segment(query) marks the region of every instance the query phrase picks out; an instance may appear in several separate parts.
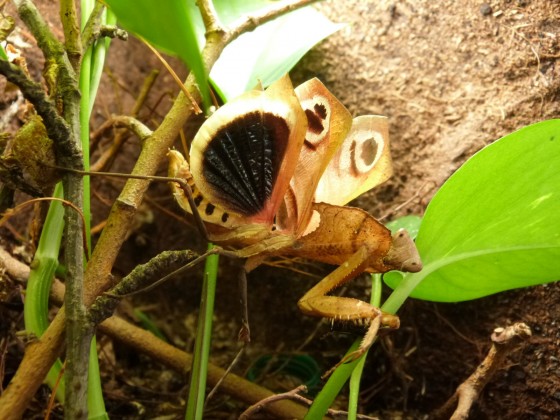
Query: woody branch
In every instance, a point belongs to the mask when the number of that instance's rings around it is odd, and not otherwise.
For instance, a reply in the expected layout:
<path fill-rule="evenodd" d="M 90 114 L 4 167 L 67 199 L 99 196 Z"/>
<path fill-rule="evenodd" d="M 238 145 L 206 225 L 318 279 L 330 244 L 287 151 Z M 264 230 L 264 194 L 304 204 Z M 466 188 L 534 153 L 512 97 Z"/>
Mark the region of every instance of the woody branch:
<path fill-rule="evenodd" d="M 49 86 L 51 97 L 57 98 L 63 106 L 60 115 L 54 103 L 45 93 L 41 86 L 29 79 L 23 70 L 5 61 L 1 62 L 0 70 L 6 77 L 20 88 L 25 98 L 33 104 L 37 112 L 42 118 L 49 136 L 53 141 L 54 149 L 57 162 L 60 166 L 78 170 L 82 169 L 82 155 L 79 143 L 80 127 L 79 123 L 80 107 L 80 96 L 76 74 L 81 56 L 81 46 L 74 2 L 66 0 L 61 2 L 61 13 L 66 45 L 62 45 L 53 34 L 31 0 L 17 0 L 16 4 L 19 15 L 36 39 L 39 47 L 45 56 L 47 68 L 44 74 L 48 74 L 46 81 Z M 68 314 L 66 321 L 66 338 L 67 380 L 72 386 L 67 387 L 66 397 L 70 416 L 87 411 L 87 400 L 84 395 L 87 390 L 87 361 L 93 329 L 87 327 L 85 306 L 83 304 L 83 240 L 81 220 L 76 212 L 68 207 L 65 211 L 64 239 L 64 258 L 68 273 L 66 303 Z M 62 178 L 63 187 L 66 199 L 81 210 L 83 202 L 82 178 L 74 173 L 65 173 Z"/>
<path fill-rule="evenodd" d="M 89 307 L 98 295 L 108 288 L 111 280 L 111 269 L 149 184 L 146 180 L 131 179 L 127 183 L 113 206 L 105 228 L 99 240 L 86 269 L 84 283 L 84 306 Z M 18 370 L 0 400 L 0 417 L 4 419 L 19 419 L 51 366 L 59 355 L 63 341 L 64 325 L 67 314 L 63 306 L 40 340 L 28 347 Z M 203 60 L 207 69 L 211 68 L 227 44 L 243 33 L 254 29 L 260 25 L 298 8 L 311 4 L 314 0 L 284 1 L 274 8 L 249 18 L 227 30 L 214 30 L 221 27 L 211 1 L 200 0 L 199 7 L 205 23 L 214 22 L 212 28 L 207 27 L 206 44 L 202 52 Z M 180 92 L 172 107 L 160 125 L 146 141 L 132 173 L 136 175 L 150 176 L 155 174 L 160 162 L 164 159 L 167 149 L 171 147 L 180 130 L 192 113 L 192 109 L 184 94 Z M 194 77 L 191 73 L 185 83 L 186 89 L 199 102 L 200 98 Z M 77 177 L 69 173 L 68 177 Z"/>
<path fill-rule="evenodd" d="M 149 332 L 117 316 L 111 316 L 98 325 L 101 332 L 131 348 L 146 355 L 183 375 L 192 363 L 192 355 L 181 350 L 158 338 Z M 220 388 L 222 392 L 248 404 L 252 404 L 274 395 L 272 392 L 231 372 L 226 377 L 224 369 L 209 363 L 208 368 L 208 385 L 214 385 L 219 381 L 223 380 Z M 18 283 L 25 285 L 29 276 L 30 270 L 29 266 L 18 260 L 0 246 L 0 266 L 5 270 L 5 274 Z M 279 418 L 303 418 L 307 409 L 296 403 L 285 400 L 268 404 L 265 408 L 267 412 Z M 60 306 L 64 298 L 65 287 L 63 283 L 55 279 L 50 294 L 53 303 Z M 96 301 L 101 312 L 106 312 L 100 300 L 104 296 L 100 296 Z M 183 255 L 189 259 L 189 251 L 175 253 L 170 254 Z"/>

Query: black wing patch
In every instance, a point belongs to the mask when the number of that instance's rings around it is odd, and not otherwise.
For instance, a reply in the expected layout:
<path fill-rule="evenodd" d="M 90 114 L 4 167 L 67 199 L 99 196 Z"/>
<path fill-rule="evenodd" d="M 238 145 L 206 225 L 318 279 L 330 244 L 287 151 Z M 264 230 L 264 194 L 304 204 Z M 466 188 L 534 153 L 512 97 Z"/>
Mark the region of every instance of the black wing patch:
<path fill-rule="evenodd" d="M 282 117 L 269 113 L 256 111 L 239 116 L 217 131 L 203 153 L 204 159 L 202 167 L 202 173 L 208 183 L 214 188 L 216 193 L 234 210 L 245 216 L 255 215 L 259 212 L 270 197 L 283 159 L 289 137 L 289 129 L 287 123 Z"/>

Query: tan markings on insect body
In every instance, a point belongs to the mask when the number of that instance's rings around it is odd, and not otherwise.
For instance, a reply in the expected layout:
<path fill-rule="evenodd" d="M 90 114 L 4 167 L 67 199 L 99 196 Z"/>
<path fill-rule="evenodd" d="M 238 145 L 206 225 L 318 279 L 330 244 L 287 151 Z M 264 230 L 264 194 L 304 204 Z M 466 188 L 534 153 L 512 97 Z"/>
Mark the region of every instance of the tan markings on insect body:
<path fill-rule="evenodd" d="M 188 163 L 185 159 L 182 154 L 174 150 L 170 150 L 168 153 L 169 164 L 168 175 L 174 178 L 180 178 L 186 180 L 192 192 L 195 205 L 203 220 L 206 222 L 222 226 L 226 228 L 232 228 L 236 226 L 244 224 L 244 220 L 237 215 L 224 210 L 209 202 L 203 195 L 194 182 L 190 170 Z M 185 211 L 192 214 L 192 211 L 184 191 L 177 183 L 173 182 L 170 184 L 174 197 L 181 208 Z"/>

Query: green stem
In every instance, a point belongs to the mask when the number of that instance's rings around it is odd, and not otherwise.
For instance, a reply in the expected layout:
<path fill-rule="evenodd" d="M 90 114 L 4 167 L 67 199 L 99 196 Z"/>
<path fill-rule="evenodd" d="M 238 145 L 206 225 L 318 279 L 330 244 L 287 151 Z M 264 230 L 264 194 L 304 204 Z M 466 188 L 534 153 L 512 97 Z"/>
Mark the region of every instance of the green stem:
<path fill-rule="evenodd" d="M 82 148 L 84 169 L 89 170 L 90 164 L 89 136 L 90 138 L 89 123 L 107 52 L 108 44 L 102 39 L 87 48 L 82 57 L 79 86 L 82 94 L 80 104 L 80 137 Z M 94 329 L 94 325 L 92 323 L 92 339 L 90 344 L 88 378 L 88 405 L 89 419 L 109 419 L 106 411 L 103 396 Z M 84 176 L 82 181 L 84 194 L 83 208 L 85 223 L 86 241 L 91 251 L 91 238 L 90 229 L 91 225 L 90 182 L 90 176 Z M 83 32 L 85 24 L 92 13 L 97 14 L 95 2 L 91 0 L 82 0 L 81 5 L 82 14 L 81 19 Z M 105 24 L 106 12 L 100 16 L 100 24 Z"/>
<path fill-rule="evenodd" d="M 194 353 L 185 418 L 188 420 L 198 420 L 203 418 L 208 363 L 212 328 L 212 320 L 213 316 L 219 256 L 215 254 L 208 257 L 206 261 L 203 287 Z M 214 246 L 210 243 L 207 249 L 211 250 Z"/>
<path fill-rule="evenodd" d="M 409 297 L 412 292 L 421 281 L 426 277 L 425 270 L 418 273 L 407 273 L 395 288 L 389 297 L 380 308 L 385 312 L 391 314 L 395 314 Z"/>
<path fill-rule="evenodd" d="M 24 309 L 24 318 L 26 331 L 40 337 L 49 325 L 48 314 L 49 294 L 55 271 L 58 265 L 58 260 L 64 224 L 64 209 L 61 202 L 53 201 L 49 208 L 35 255 L 32 263 L 26 290 Z M 53 389 L 61 374 L 62 362 L 58 359 L 48 373 L 46 383 Z M 57 399 L 63 404 L 65 390 L 64 379 L 59 382 L 56 392 Z M 52 196 L 59 198 L 63 197 L 62 183 L 58 183 Z"/>
<path fill-rule="evenodd" d="M 357 417 L 357 413 L 359 398 L 360 384 L 364 366 L 369 350 L 358 360 L 357 367 L 353 370 L 350 378 L 349 387 L 348 418 L 350 420 L 355 420 Z M 382 284 L 381 275 L 377 274 L 372 274 L 372 280 L 371 297 L 370 302 L 373 307 L 380 307 L 381 298 Z"/>
<path fill-rule="evenodd" d="M 343 364 L 338 367 L 329 378 L 327 382 L 315 399 L 305 418 L 306 420 L 310 420 L 324 417 L 332 403 L 348 380 L 352 376 L 351 382 L 349 406 L 349 410 L 348 414 L 350 419 L 356 418 L 359 392 L 359 385 L 365 361 L 367 356 L 367 352 L 356 360 L 352 362 Z M 371 304 L 376 307 L 379 307 L 381 296 L 381 288 L 382 284 L 380 275 L 376 274 L 372 276 L 372 291 Z M 345 356 L 350 354 L 357 350 L 361 342 L 361 339 L 357 339 L 348 350 Z"/>

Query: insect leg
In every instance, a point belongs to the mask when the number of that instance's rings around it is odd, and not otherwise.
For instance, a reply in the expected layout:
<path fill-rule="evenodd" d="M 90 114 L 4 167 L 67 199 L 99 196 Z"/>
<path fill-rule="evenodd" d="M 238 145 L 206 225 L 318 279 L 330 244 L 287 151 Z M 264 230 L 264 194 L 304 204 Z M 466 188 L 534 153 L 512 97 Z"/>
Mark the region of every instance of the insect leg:
<path fill-rule="evenodd" d="M 204 223 L 196 205 L 194 201 L 192 189 L 188 182 L 183 180 L 179 184 L 181 188 L 184 192 L 186 196 L 190 206 L 192 213 L 194 219 L 197 227 L 200 233 L 205 239 L 208 243 L 209 239 L 209 236 Z"/>
<path fill-rule="evenodd" d="M 173 182 L 178 184 L 185 195 L 187 199 L 197 226 L 202 236 L 208 241 L 208 233 L 196 205 L 195 204 L 193 196 L 192 189 L 187 180 L 180 177 L 172 177 L 152 176 L 128 174 L 124 174 L 96 171 L 98 172 L 85 171 L 66 168 L 53 165 L 48 165 L 49 167 L 60 170 L 86 176 L 100 176 L 130 179 L 137 179 L 151 181 L 164 182 L 168 183 Z"/>
<path fill-rule="evenodd" d="M 238 340 L 246 344 L 250 342 L 250 329 L 248 315 L 248 308 L 247 285 L 247 271 L 244 264 L 242 267 L 240 267 L 238 278 L 238 285 L 240 297 L 241 311 L 241 321 L 242 325 L 238 335 Z"/>
<path fill-rule="evenodd" d="M 382 325 L 397 329 L 400 321 L 396 316 L 382 313 L 380 309 L 358 299 L 334 296 L 326 296 L 329 292 L 345 283 L 364 271 L 368 264 L 369 253 L 367 247 L 361 247 L 344 263 L 328 275 L 305 294 L 298 303 L 300 310 L 307 315 L 323 317 L 335 320 L 361 322 L 365 321 L 369 323 L 369 328 L 357 351 L 343 359 L 341 363 L 351 361 L 365 352 L 371 345 L 375 339 L 379 326 Z"/>

